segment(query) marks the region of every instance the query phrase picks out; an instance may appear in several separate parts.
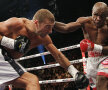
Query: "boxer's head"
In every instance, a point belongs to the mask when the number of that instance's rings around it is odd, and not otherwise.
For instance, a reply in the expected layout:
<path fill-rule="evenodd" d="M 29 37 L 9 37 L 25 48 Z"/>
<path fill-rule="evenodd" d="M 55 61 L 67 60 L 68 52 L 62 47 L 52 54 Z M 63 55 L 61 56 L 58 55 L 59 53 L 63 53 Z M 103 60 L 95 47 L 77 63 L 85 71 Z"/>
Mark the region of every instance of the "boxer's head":
<path fill-rule="evenodd" d="M 35 32 L 40 35 L 43 36 L 44 36 L 52 32 L 52 29 L 54 25 L 55 21 L 54 15 L 48 10 L 46 9 L 41 9 L 37 11 L 34 16 L 33 19 L 34 22 L 36 27 L 36 31 Z"/>
<path fill-rule="evenodd" d="M 102 26 L 100 25 L 105 24 L 106 18 L 108 15 L 108 9 L 107 4 L 106 4 L 103 2 L 96 2 L 98 3 L 94 4 L 92 11 L 92 18 L 94 22 L 97 26 Z"/>

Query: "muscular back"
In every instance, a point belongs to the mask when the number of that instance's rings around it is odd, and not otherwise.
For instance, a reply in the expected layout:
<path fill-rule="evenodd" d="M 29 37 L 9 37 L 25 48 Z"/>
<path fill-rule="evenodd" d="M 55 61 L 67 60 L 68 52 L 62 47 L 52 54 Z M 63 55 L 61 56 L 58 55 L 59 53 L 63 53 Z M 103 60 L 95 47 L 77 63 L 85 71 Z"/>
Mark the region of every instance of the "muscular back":
<path fill-rule="evenodd" d="M 83 29 L 84 36 L 85 38 L 90 40 L 97 44 L 104 45 L 104 46 L 108 45 L 108 24 L 107 20 L 106 22 L 101 28 L 97 28 L 93 21 L 92 22 L 92 18 L 90 17 L 88 17 L 89 21 L 85 23 L 84 24 L 82 29 Z"/>
<path fill-rule="evenodd" d="M 11 18 L 3 22 L 0 22 L 0 35 L 4 36 L 4 35 L 10 38 L 16 39 L 15 38 L 21 35 L 27 36 L 30 40 L 31 43 L 29 47 L 29 50 L 39 45 L 40 44 L 46 44 L 44 43 L 46 39 L 48 42 L 49 40 L 49 44 L 51 41 L 49 37 L 50 36 L 46 36 L 44 39 L 32 32 L 33 30 L 33 26 L 32 28 L 33 22 L 30 22 L 32 21 L 24 18 L 17 18 L 13 17 L 15 18 Z M 11 50 L 7 48 L 6 48 L 13 57 L 14 58 L 18 58 L 22 56 L 24 55 L 13 50 Z"/>
<path fill-rule="evenodd" d="M 24 30 L 26 30 L 24 27 L 24 23 L 22 19 L 18 18 L 11 18 L 3 22 L 0 22 L 0 34 L 3 35 L 8 36 L 6 37 L 14 38 L 15 39 L 20 33 L 21 35 L 22 30 L 24 32 Z M 22 33 L 24 34 L 26 33 Z"/>

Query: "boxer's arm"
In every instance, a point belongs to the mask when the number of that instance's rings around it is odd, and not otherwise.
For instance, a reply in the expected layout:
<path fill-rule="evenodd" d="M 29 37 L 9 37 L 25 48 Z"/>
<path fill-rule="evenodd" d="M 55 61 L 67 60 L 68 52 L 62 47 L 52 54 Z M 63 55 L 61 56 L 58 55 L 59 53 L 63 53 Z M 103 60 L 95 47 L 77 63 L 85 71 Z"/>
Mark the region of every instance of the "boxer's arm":
<path fill-rule="evenodd" d="M 59 51 L 57 49 L 53 44 L 48 44 L 48 45 L 44 47 L 46 47 L 48 51 L 50 51 L 51 54 L 55 59 L 62 67 L 66 69 L 71 65 L 68 59 Z"/>
<path fill-rule="evenodd" d="M 49 52 L 50 50 L 50 52 L 52 55 L 56 60 L 63 68 L 68 69 L 68 72 L 72 75 L 75 80 L 76 86 L 80 89 L 86 88 L 88 86 L 89 82 L 88 78 L 82 73 L 77 70 L 74 66 L 70 64 L 69 60 L 59 51 L 57 49 L 53 44 L 48 44 L 46 47 Z"/>
<path fill-rule="evenodd" d="M 56 20 L 54 27 L 54 31 L 55 30 L 62 33 L 67 33 L 72 32 L 80 28 L 81 28 L 81 24 L 78 22 L 71 22 L 67 24 L 61 22 L 57 22 Z"/>
<path fill-rule="evenodd" d="M 51 43 L 45 46 L 46 48 L 51 54 L 60 65 L 62 67 L 68 70 L 69 73 L 75 78 L 75 77 L 77 73 L 78 72 L 80 72 L 72 65 L 71 64 L 68 59 L 68 58 L 65 57 L 63 53 L 58 50 L 54 45 L 55 44 Z"/>
<path fill-rule="evenodd" d="M 66 33 L 73 32 L 77 30 L 78 30 L 78 29 L 83 27 L 85 23 L 86 23 L 91 19 L 88 17 L 81 17 L 77 19 L 76 22 L 71 22 L 66 24 L 61 22 L 57 22 L 56 20 L 54 27 L 54 31 L 55 30 L 59 32 Z"/>
<path fill-rule="evenodd" d="M 63 68 L 67 69 L 71 64 L 68 59 L 68 58 L 65 57 L 63 53 L 62 55 L 62 51 L 61 53 L 54 45 L 50 37 L 47 35 L 48 36 L 44 37 L 44 39 L 42 43 L 43 43 L 45 47 L 52 55 L 59 64 L 60 62 L 60 64 Z"/>
<path fill-rule="evenodd" d="M 61 52 L 55 47 L 50 38 L 47 38 L 48 41 L 49 42 L 44 44 L 46 48 L 52 55 L 55 59 L 63 68 L 68 69 L 68 71 L 73 77 L 74 79 L 75 77 L 75 82 L 78 88 L 81 89 L 87 87 L 89 83 L 89 81 L 85 75 L 77 70 L 72 64 L 71 66 L 71 64 L 68 59 L 68 58 L 65 57 L 62 53 L 63 52 Z"/>

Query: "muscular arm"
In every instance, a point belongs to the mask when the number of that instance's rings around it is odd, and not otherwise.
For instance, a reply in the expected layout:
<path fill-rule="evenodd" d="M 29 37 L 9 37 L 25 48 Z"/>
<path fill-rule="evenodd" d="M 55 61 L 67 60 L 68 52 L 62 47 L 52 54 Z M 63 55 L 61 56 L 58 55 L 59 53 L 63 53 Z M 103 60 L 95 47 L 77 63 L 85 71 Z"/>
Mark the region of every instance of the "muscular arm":
<path fill-rule="evenodd" d="M 0 23 L 0 43 L 1 41 L 3 36 L 7 36 L 8 37 L 12 35 L 10 34 L 14 31 L 11 30 L 16 30 L 11 28 L 14 27 L 14 28 L 18 25 L 17 21 L 18 23 L 18 19 L 14 18 L 11 18 L 5 21 L 1 22 Z"/>
<path fill-rule="evenodd" d="M 5 33 L 7 33 L 7 26 L 4 22 L 0 22 L 0 43 L 1 41 L 1 40 Z"/>
<path fill-rule="evenodd" d="M 50 38 L 50 37 L 45 38 L 47 39 L 47 44 L 45 41 L 45 44 L 44 44 L 46 48 L 52 55 L 55 59 L 62 67 L 67 69 L 70 65 L 70 63 L 68 59 L 54 46 Z"/>
<path fill-rule="evenodd" d="M 59 51 L 57 49 L 53 44 L 50 44 L 46 46 L 47 50 L 50 51 L 50 52 L 55 59 L 62 67 L 67 69 L 70 65 L 70 63 L 68 59 Z"/>
<path fill-rule="evenodd" d="M 57 32 L 67 33 L 72 32 L 78 30 L 78 29 L 83 27 L 84 23 L 88 22 L 89 20 L 89 18 L 87 17 L 81 17 L 77 19 L 76 22 L 71 22 L 66 24 L 64 23 L 58 22 L 56 21 L 54 26 L 54 30 L 59 31 Z"/>
<path fill-rule="evenodd" d="M 58 50 L 53 44 L 50 38 L 51 37 L 47 37 L 46 39 L 47 43 L 44 42 L 44 44 L 47 50 L 50 51 L 50 52 L 52 55 L 56 60 L 63 68 L 67 69 L 69 73 L 74 77 L 72 78 L 76 78 L 75 79 L 76 86 L 80 89 L 82 89 L 88 86 L 89 82 L 89 81 L 85 75 L 77 70 L 72 64 L 71 66 L 71 64 L 67 58 L 59 51 Z"/>
<path fill-rule="evenodd" d="M 78 29 L 79 28 L 81 28 L 81 24 L 78 22 L 73 22 L 66 24 L 61 22 L 57 22 L 56 20 L 54 27 L 54 31 L 55 30 L 59 32 L 65 33 L 72 32 Z"/>

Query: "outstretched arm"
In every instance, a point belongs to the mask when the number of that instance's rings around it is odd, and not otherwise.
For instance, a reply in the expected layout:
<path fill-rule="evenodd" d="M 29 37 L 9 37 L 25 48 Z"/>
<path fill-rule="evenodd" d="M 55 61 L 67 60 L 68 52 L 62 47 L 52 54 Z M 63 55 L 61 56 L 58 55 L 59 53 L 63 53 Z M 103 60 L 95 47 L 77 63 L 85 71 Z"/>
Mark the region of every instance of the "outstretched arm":
<path fill-rule="evenodd" d="M 47 37 L 46 39 L 46 43 L 44 40 L 45 43 L 44 44 L 47 50 L 50 51 L 50 52 L 55 59 L 63 68 L 68 69 L 68 71 L 73 77 L 74 79 L 75 77 L 75 81 L 77 85 L 77 87 L 81 89 L 87 87 L 89 82 L 85 75 L 77 70 L 72 64 L 71 66 L 71 64 L 68 59 L 68 58 L 65 57 L 62 53 L 63 52 L 61 52 L 55 47 L 50 38 L 51 37 Z"/>
<path fill-rule="evenodd" d="M 55 59 L 63 68 L 67 69 L 70 65 L 70 63 L 68 59 L 56 48 L 52 42 L 51 38 L 48 36 L 47 35 L 44 39 L 44 44 L 46 48 L 52 55 Z"/>
<path fill-rule="evenodd" d="M 81 24 L 78 22 L 71 22 L 67 24 L 61 22 L 57 22 L 56 20 L 54 27 L 54 31 L 55 30 L 62 33 L 67 33 L 72 32 L 80 28 L 81 28 Z"/>
<path fill-rule="evenodd" d="M 77 19 L 76 22 L 71 22 L 66 24 L 61 22 L 56 21 L 54 26 L 54 30 L 55 30 L 62 33 L 67 33 L 72 32 L 78 30 L 78 29 L 83 27 L 84 23 L 86 23 L 90 20 L 89 19 L 88 17 L 81 17 Z"/>
<path fill-rule="evenodd" d="M 57 49 L 53 44 L 48 44 L 46 47 L 49 52 L 50 50 L 50 52 L 55 59 L 63 68 L 67 69 L 70 65 L 70 63 L 68 59 L 59 51 Z"/>

